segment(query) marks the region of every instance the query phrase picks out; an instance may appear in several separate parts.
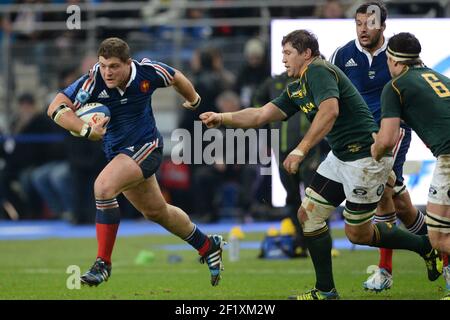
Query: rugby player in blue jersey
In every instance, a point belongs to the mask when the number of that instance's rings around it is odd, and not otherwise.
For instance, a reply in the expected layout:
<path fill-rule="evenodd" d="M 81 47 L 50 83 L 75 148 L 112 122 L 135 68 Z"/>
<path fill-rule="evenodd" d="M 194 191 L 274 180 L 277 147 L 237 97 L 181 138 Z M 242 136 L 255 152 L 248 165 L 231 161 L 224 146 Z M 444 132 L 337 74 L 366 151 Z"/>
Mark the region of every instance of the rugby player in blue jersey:
<path fill-rule="evenodd" d="M 167 203 L 161 193 L 155 174 L 162 160 L 163 139 L 156 126 L 151 104 L 151 96 L 156 89 L 171 86 L 186 100 L 182 105 L 189 110 L 197 108 L 201 100 L 190 81 L 179 71 L 162 63 L 145 59 L 139 62 L 130 58 L 129 44 L 118 38 L 108 38 L 101 43 L 98 50 L 98 61 L 88 73 L 57 94 L 48 108 L 48 115 L 59 125 L 67 130 L 76 132 L 90 140 L 103 140 L 103 146 L 108 162 L 95 181 L 94 190 L 96 201 L 96 227 L 98 251 L 95 263 L 81 278 L 83 284 L 96 286 L 111 277 L 111 257 L 120 219 L 120 211 L 116 197 L 121 193 L 148 219 L 159 224 L 175 235 L 186 241 L 198 251 L 201 257 L 201 262 L 207 262 L 211 275 L 211 285 L 216 286 L 221 278 L 223 238 L 219 235 L 207 236 L 194 224 L 183 210 Z M 111 118 L 105 118 L 91 126 L 86 124 L 75 115 L 74 111 L 89 102 L 99 102 L 110 108 Z"/>
<path fill-rule="evenodd" d="M 351 41 L 336 50 L 331 58 L 331 62 L 340 68 L 352 82 L 364 99 L 373 115 L 376 122 L 380 125 L 381 117 L 380 98 L 384 85 L 392 79 L 388 69 L 386 53 L 387 41 L 384 37 L 383 33 L 386 27 L 387 9 L 381 1 L 372 1 L 362 4 L 357 8 L 355 16 L 357 39 Z M 383 222 L 396 224 L 397 215 L 410 232 L 421 235 L 428 233 L 424 214 L 413 206 L 408 192 L 404 184 L 403 167 L 411 140 L 411 128 L 402 122 L 399 140 L 394 149 L 395 159 L 393 170 L 395 174 L 395 181 L 393 176 L 387 184 L 383 195 L 378 205 L 377 211 L 374 217 L 374 223 Z M 391 288 L 393 283 L 392 272 L 392 249 L 380 248 L 379 268 L 363 283 L 365 289 L 377 292 Z"/>

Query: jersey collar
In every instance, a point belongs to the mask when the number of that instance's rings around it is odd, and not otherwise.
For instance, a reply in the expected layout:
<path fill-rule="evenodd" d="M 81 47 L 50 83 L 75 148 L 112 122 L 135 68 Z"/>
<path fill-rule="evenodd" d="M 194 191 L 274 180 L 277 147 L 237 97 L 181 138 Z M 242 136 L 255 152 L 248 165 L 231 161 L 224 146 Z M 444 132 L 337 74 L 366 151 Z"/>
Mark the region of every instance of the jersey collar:
<path fill-rule="evenodd" d="M 129 87 L 134 79 L 135 79 L 136 75 L 136 67 L 134 63 L 134 61 L 132 61 L 131 66 L 131 73 L 130 78 L 126 86 L 125 90 Z M 117 89 L 122 97 L 124 93 L 126 92 L 124 91 L 123 91 L 119 88 L 117 86 Z"/>
<path fill-rule="evenodd" d="M 384 38 L 384 42 L 382 46 L 373 53 L 373 56 L 366 50 L 361 46 L 358 40 L 359 39 L 355 39 L 355 44 L 358 50 L 366 55 L 369 61 L 369 65 L 371 65 L 373 58 L 374 57 L 383 52 L 386 50 L 388 41 L 386 40 L 388 39 Z"/>

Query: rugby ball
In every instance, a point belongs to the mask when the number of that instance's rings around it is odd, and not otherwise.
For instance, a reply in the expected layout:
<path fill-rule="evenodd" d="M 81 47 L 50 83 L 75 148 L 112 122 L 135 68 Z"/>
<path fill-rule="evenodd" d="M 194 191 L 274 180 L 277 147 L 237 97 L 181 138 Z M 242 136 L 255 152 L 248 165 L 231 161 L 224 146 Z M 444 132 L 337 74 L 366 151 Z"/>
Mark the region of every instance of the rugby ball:
<path fill-rule="evenodd" d="M 110 112 L 107 106 L 106 106 L 101 103 L 93 102 L 95 103 L 90 103 L 86 104 L 78 109 L 75 113 L 83 122 L 87 123 L 91 126 L 95 124 L 99 121 L 104 117 L 111 117 Z M 79 133 L 73 131 L 69 131 L 73 136 L 80 137 Z"/>

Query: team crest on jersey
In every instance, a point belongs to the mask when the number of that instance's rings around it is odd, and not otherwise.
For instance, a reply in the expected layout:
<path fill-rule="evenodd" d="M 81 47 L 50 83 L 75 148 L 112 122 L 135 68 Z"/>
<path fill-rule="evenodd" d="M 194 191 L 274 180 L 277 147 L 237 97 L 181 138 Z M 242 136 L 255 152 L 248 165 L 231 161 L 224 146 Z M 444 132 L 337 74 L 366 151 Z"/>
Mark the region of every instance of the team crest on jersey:
<path fill-rule="evenodd" d="M 302 87 L 302 88 L 294 92 L 292 92 L 291 97 L 294 98 L 302 98 L 306 95 L 307 91 L 306 93 L 306 87 L 304 83 Z"/>
<path fill-rule="evenodd" d="M 147 80 L 142 80 L 140 84 L 140 88 L 141 92 L 146 93 L 150 90 L 150 82 Z"/>

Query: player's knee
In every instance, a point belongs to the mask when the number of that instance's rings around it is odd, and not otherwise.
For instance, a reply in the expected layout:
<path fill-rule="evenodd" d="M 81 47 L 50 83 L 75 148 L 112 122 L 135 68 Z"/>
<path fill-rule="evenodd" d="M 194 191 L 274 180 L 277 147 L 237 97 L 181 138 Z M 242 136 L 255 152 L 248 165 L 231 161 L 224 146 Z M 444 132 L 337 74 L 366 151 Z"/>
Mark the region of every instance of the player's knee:
<path fill-rule="evenodd" d="M 167 210 L 168 212 L 167 204 L 159 204 L 161 205 L 153 206 L 149 207 L 141 211 L 141 212 L 146 219 L 157 223 L 161 222 L 166 216 L 167 218 Z"/>
<path fill-rule="evenodd" d="M 368 244 L 372 242 L 371 224 L 372 218 L 376 211 L 377 207 L 377 203 L 356 203 L 347 201 L 343 214 L 346 222 L 345 231 L 348 238 L 352 243 L 357 244 Z"/>
<path fill-rule="evenodd" d="M 310 188 L 305 189 L 305 197 L 303 201 L 300 209 L 298 215 L 299 220 L 302 225 L 305 236 L 308 236 L 308 234 L 313 234 L 314 232 L 323 228 L 326 226 L 326 221 L 330 216 L 335 207 L 331 204 L 319 194 Z"/>
<path fill-rule="evenodd" d="M 94 184 L 94 190 L 95 198 L 98 199 L 108 199 L 115 198 L 118 194 L 118 193 L 114 184 L 109 181 L 105 179 L 97 178 Z"/>
<path fill-rule="evenodd" d="M 448 231 L 450 228 L 450 221 L 444 220 L 440 214 L 437 214 L 428 210 L 426 217 L 426 221 L 430 242 L 433 247 L 438 250 L 445 253 L 450 254 L 450 234 Z"/>

